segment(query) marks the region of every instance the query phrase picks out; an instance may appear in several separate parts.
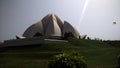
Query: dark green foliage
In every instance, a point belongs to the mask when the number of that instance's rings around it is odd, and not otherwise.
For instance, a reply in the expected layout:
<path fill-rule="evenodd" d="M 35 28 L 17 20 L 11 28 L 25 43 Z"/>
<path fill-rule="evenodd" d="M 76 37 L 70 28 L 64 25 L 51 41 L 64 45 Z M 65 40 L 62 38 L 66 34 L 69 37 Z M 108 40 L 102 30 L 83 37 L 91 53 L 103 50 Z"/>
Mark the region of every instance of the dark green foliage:
<path fill-rule="evenodd" d="M 32 45 L 30 45 L 22 47 L 3 48 L 0 48 L 0 68 L 48 68 L 48 66 L 47 66 L 51 60 L 52 62 L 53 60 L 53 55 L 55 55 L 60 54 L 65 52 L 66 53 L 76 52 L 84 56 L 86 61 L 87 61 L 87 67 L 90 68 L 116 68 L 118 64 L 117 59 L 118 61 L 117 56 L 120 55 L 120 47 L 114 47 L 110 45 L 105 42 L 92 40 L 81 39 L 77 39 L 74 38 L 70 39 L 70 42 L 52 42 L 48 41 L 48 43 L 46 40 L 46 44 Z M 120 43 L 113 43 L 119 45 Z"/>
<path fill-rule="evenodd" d="M 75 53 L 70 54 L 66 53 L 62 53 L 64 54 L 55 55 L 54 60 L 55 61 L 51 61 L 48 66 L 48 68 L 87 68 L 87 65 L 85 60 L 84 60 L 83 56 L 79 55 L 81 54 Z"/>
<path fill-rule="evenodd" d="M 68 38 L 74 38 L 74 35 L 70 32 L 66 33 L 65 32 L 63 39 L 68 40 L 70 39 Z"/>
<path fill-rule="evenodd" d="M 79 41 L 82 39 L 71 38 L 70 37 L 68 41 L 72 44 L 75 45 L 85 45 L 84 42 Z"/>
<path fill-rule="evenodd" d="M 117 62 L 118 60 L 118 64 L 117 68 L 120 68 L 120 56 L 119 54 L 118 58 Z"/>

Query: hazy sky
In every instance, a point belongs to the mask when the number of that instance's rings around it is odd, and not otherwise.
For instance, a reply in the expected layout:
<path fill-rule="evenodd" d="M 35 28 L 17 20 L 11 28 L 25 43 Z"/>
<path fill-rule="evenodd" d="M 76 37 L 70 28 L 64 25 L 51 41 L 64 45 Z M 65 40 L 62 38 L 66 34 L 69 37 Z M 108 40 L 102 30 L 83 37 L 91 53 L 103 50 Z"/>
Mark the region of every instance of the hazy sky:
<path fill-rule="evenodd" d="M 0 0 L 0 41 L 5 40 L 11 39 L 15 38 L 16 35 L 22 35 L 25 30 L 31 25 L 42 19 L 45 16 L 50 13 L 54 13 L 63 19 L 67 21 L 72 25 L 78 30 L 80 34 L 90 36 L 88 37 L 95 38 L 95 37 L 107 40 L 120 40 L 120 0 Z M 116 24 L 113 24 L 113 22 L 116 22 Z"/>

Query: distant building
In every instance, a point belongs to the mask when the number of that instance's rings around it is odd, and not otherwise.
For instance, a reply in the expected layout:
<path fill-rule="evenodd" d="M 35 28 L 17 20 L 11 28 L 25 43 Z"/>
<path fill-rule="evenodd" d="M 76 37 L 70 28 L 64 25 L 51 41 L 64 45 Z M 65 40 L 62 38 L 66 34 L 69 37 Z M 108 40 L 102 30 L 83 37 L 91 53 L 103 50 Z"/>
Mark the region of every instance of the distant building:
<path fill-rule="evenodd" d="M 48 14 L 48 15 L 43 18 L 43 19 L 27 28 L 23 34 L 23 36 L 17 35 L 16 38 L 18 39 L 9 40 L 5 40 L 3 44 L 1 45 L 2 47 L 11 46 L 19 46 L 30 45 L 34 45 L 43 43 L 47 43 L 45 42 L 48 41 L 55 42 L 53 41 L 60 42 L 66 42 L 66 41 L 62 39 L 67 39 L 69 37 L 77 38 L 81 38 L 82 39 L 86 37 L 86 35 L 80 36 L 79 32 L 71 25 L 66 21 L 65 21 L 61 19 L 57 16 L 54 14 Z M 60 40 L 61 39 L 63 40 Z"/>
<path fill-rule="evenodd" d="M 78 31 L 71 25 L 66 21 L 65 21 L 61 19 L 57 16 L 54 14 L 49 14 L 46 16 L 40 21 L 32 25 L 28 28 L 26 30 L 23 35 L 24 37 L 29 38 L 41 36 L 53 36 L 64 37 L 66 33 L 70 33 L 73 34 L 73 37 L 78 38 L 80 37 L 80 35 Z"/>

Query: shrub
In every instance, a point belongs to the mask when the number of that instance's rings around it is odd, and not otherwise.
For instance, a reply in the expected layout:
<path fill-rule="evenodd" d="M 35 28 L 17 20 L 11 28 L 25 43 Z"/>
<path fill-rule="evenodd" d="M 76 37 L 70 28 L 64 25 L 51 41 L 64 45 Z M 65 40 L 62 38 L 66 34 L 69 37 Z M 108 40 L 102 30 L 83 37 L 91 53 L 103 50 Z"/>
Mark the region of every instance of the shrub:
<path fill-rule="evenodd" d="M 71 38 L 75 38 L 72 32 L 67 32 L 69 33 L 65 33 L 63 39 L 68 40 Z"/>
<path fill-rule="evenodd" d="M 77 53 L 67 54 L 69 53 L 62 53 L 64 54 L 55 55 L 54 57 L 54 61 L 52 61 L 48 64 L 48 68 L 87 68 L 87 66 L 86 61 L 82 58 L 84 57 Z"/>

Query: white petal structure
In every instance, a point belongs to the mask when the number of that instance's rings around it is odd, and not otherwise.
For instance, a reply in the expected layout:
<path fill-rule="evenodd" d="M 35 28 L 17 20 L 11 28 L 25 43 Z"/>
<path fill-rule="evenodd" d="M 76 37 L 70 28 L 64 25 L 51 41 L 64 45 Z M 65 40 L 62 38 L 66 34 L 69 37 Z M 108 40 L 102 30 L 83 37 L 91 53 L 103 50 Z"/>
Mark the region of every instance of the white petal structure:
<path fill-rule="evenodd" d="M 72 33 L 73 34 L 75 38 L 80 38 L 80 35 L 78 31 L 71 25 L 67 22 L 61 19 L 57 16 L 54 14 L 49 14 L 46 16 L 40 21 L 32 25 L 24 32 L 23 36 L 27 38 L 31 38 L 37 36 L 55 36 L 64 37 L 65 35 L 65 33 Z"/>
<path fill-rule="evenodd" d="M 79 38 L 80 36 L 77 30 L 68 23 L 69 22 L 64 21 L 63 29 L 64 27 L 63 32 L 63 34 L 67 33 L 71 33 L 75 36 L 73 37 Z"/>
<path fill-rule="evenodd" d="M 40 21 L 37 23 L 32 25 L 28 28 L 27 29 L 24 33 L 23 36 L 25 36 L 27 38 L 31 38 L 35 36 L 35 34 L 40 33 L 38 34 L 44 35 L 42 22 Z"/>

